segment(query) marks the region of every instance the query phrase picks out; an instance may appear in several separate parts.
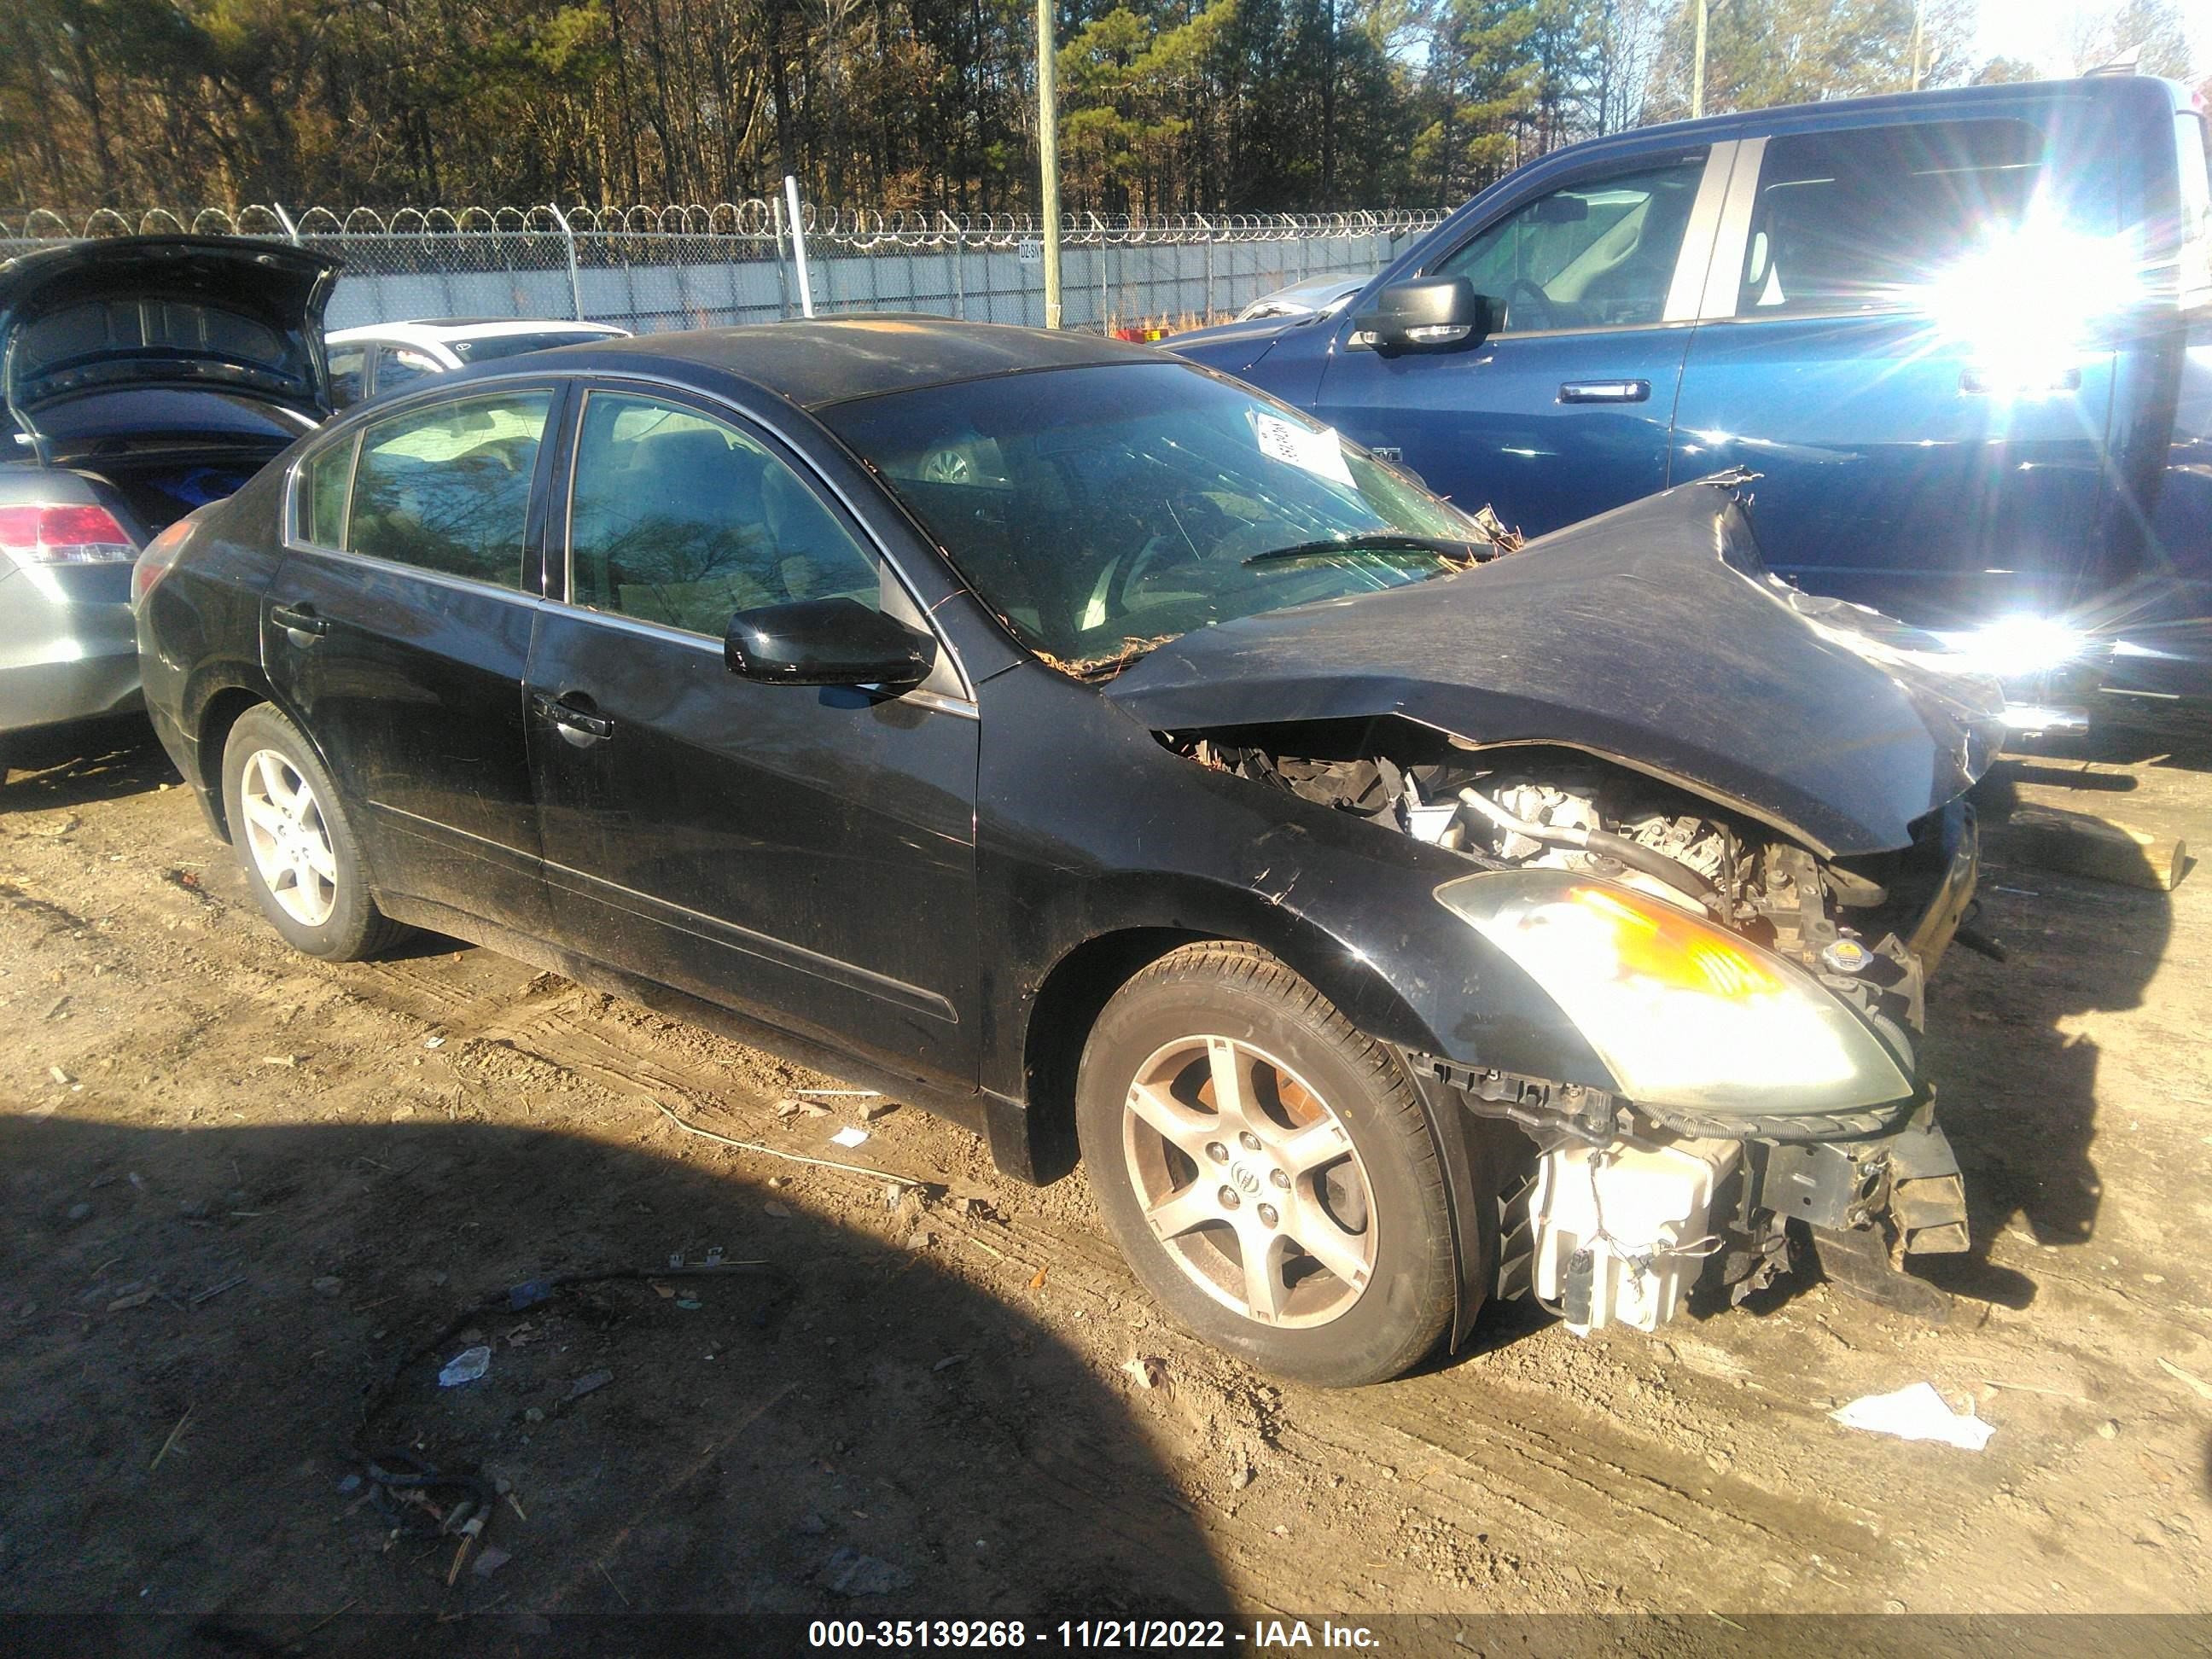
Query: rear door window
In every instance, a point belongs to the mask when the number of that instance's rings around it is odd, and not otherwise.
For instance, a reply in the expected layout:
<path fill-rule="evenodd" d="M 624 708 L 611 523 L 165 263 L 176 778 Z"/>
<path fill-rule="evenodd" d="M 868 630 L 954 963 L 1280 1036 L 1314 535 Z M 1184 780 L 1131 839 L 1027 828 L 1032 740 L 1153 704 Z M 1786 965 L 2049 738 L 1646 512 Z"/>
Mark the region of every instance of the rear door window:
<path fill-rule="evenodd" d="M 357 433 L 323 448 L 307 460 L 298 473 L 294 534 L 296 539 L 314 546 L 336 550 L 343 546 L 346 511 L 358 441 Z"/>
<path fill-rule="evenodd" d="M 366 353 L 366 348 L 358 344 L 331 347 L 328 356 L 333 409 L 343 410 L 361 400 Z"/>
<path fill-rule="evenodd" d="M 1991 237 L 2020 228 L 2046 185 L 2046 138 L 2034 125 L 2006 118 L 1937 123 L 1912 123 L 1776 137 L 1766 146 L 1737 298 L 1738 317 L 1885 312 L 1915 308 L 1959 262 L 1989 246 Z"/>
<path fill-rule="evenodd" d="M 531 489 L 552 397 L 547 390 L 531 390 L 443 402 L 379 422 L 363 432 L 349 501 L 344 550 L 519 591 L 523 587 L 522 557 Z"/>

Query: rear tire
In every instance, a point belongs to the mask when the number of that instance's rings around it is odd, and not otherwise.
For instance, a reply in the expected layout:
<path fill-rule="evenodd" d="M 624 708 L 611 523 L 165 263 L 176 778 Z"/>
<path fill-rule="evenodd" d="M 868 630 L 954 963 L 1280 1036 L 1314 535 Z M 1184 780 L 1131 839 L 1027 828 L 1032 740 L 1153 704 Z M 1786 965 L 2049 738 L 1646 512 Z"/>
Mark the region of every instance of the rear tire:
<path fill-rule="evenodd" d="M 1273 957 L 1249 945 L 1217 942 L 1185 946 L 1144 968 L 1107 1003 L 1086 1042 L 1077 1090 L 1077 1129 L 1092 1188 L 1109 1226 L 1135 1273 L 1165 1308 L 1201 1337 L 1272 1373 L 1325 1386 L 1358 1386 L 1397 1376 L 1433 1350 L 1452 1317 L 1455 1264 L 1444 1170 L 1419 1100 L 1392 1053 L 1354 1028 L 1318 991 Z"/>
<path fill-rule="evenodd" d="M 222 801 L 235 852 L 254 896 L 273 927 L 299 951 L 327 961 L 357 961 L 381 954 L 409 931 L 384 915 L 374 901 L 360 848 L 330 775 L 299 730 L 274 707 L 262 703 L 239 717 L 226 739 L 222 764 Z"/>

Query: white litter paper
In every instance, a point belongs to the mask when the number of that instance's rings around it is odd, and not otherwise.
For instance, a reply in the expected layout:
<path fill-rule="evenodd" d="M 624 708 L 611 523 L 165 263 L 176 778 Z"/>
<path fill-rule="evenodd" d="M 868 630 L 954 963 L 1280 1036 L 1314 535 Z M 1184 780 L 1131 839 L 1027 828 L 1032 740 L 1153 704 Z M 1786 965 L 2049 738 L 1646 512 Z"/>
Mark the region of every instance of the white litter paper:
<path fill-rule="evenodd" d="M 1350 486 L 1354 483 L 1344 459 L 1340 440 L 1332 428 L 1316 432 L 1275 416 L 1255 411 L 1252 417 L 1256 442 L 1262 453 L 1298 467 L 1330 482 Z"/>
<path fill-rule="evenodd" d="M 1845 1425 L 1911 1440 L 1937 1441 L 1973 1451 L 1984 1449 L 1995 1428 L 1979 1419 L 1971 1408 L 1964 1414 L 1954 1413 L 1930 1382 L 1923 1382 L 1890 1394 L 1860 1397 L 1831 1413 L 1832 1419 Z"/>
<path fill-rule="evenodd" d="M 833 1144 L 846 1148 L 857 1147 L 869 1139 L 867 1132 L 854 1126 L 847 1126 L 838 1130 L 830 1139 Z"/>

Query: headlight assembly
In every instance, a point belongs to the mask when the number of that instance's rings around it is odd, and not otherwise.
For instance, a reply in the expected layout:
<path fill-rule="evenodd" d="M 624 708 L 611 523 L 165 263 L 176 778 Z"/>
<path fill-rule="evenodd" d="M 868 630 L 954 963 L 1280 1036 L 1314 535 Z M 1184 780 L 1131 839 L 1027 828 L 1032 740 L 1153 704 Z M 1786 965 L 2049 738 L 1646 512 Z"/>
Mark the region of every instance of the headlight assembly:
<path fill-rule="evenodd" d="M 1833 1111 L 1899 1101 L 1912 1095 L 1912 1082 L 1872 1030 L 1802 969 L 1729 932 L 1638 892 L 1564 871 L 1533 870 L 1468 876 L 1439 886 L 1435 896 L 1525 969 L 1573 1021 L 1630 1098 L 1668 1107 L 1747 1111 L 1771 1116 Z"/>

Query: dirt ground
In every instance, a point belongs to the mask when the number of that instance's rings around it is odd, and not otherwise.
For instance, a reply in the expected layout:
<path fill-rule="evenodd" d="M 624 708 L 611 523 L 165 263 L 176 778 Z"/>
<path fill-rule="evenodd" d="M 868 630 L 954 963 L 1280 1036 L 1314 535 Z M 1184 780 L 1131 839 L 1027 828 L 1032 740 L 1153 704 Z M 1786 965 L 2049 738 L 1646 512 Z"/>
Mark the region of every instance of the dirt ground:
<path fill-rule="evenodd" d="M 2212 1485 L 2211 885 L 2199 871 L 2170 895 L 2058 875 L 2013 857 L 2001 817 L 2014 799 L 2069 804 L 2212 843 L 2212 742 L 2122 732 L 2081 757 L 2013 760 L 1989 786 L 1985 927 L 2011 947 L 2006 964 L 1954 950 L 1933 999 L 1932 1073 L 1969 1178 L 1978 1248 L 1946 1277 L 1957 1311 L 1940 1329 L 1800 1279 L 1765 1306 L 1580 1342 L 1540 1316 L 1492 1310 L 1470 1351 L 1389 1387 L 1337 1395 L 1270 1382 L 1165 1325 L 1118 1262 L 1079 1176 L 1040 1192 L 995 1177 L 974 1136 L 907 1108 L 862 1124 L 863 1101 L 824 1095 L 825 1116 L 776 1106 L 830 1080 L 481 951 L 420 939 L 396 961 L 325 968 L 285 950 L 158 753 L 143 747 L 21 776 L 0 792 L 0 1608 L 194 1612 L 273 1643 L 350 1611 L 935 1613 L 976 1618 L 1237 1608 L 1247 1613 L 2203 1611 Z M 1980 1454 L 1842 1428 L 1832 1407 L 1924 1379 L 1996 1426 Z M 386 1515 L 358 1484 L 359 1453 L 481 1481 L 428 1489 L 435 1504 L 495 1500 L 478 1567 L 416 1507 Z M 917 1178 L 921 1193 L 687 1134 L 661 1108 L 721 1135 Z M 492 1350 L 483 1381 L 441 1389 L 437 1368 L 476 1344 Z M 584 1274 L 526 1307 L 511 1286 Z"/>

